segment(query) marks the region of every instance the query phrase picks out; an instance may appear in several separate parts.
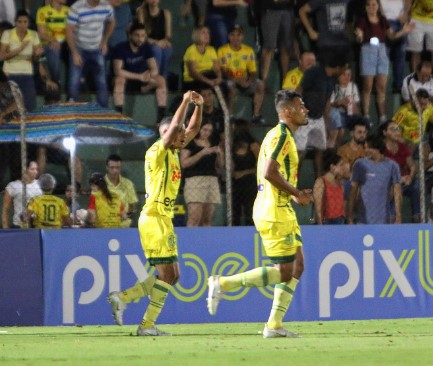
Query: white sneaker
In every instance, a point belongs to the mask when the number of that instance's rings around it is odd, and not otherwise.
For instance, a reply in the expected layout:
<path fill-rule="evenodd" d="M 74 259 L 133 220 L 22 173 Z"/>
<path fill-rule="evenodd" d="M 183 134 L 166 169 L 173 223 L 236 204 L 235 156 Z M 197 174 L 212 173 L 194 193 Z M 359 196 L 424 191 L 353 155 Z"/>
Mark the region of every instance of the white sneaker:
<path fill-rule="evenodd" d="M 144 329 L 139 326 L 137 329 L 137 333 L 136 331 L 137 336 L 172 336 L 172 334 L 167 332 L 165 332 L 159 329 L 154 326 L 153 327 Z"/>
<path fill-rule="evenodd" d="M 262 333 L 263 334 L 263 338 L 276 338 L 280 337 L 297 338 L 303 338 L 299 334 L 291 332 L 288 330 L 282 327 L 277 329 L 269 329 L 266 324 L 264 329 Z"/>
<path fill-rule="evenodd" d="M 219 280 L 219 276 L 210 276 L 208 279 L 208 293 L 207 304 L 208 310 L 211 315 L 215 315 L 217 311 L 218 304 L 222 297 L 223 291 L 221 290 L 221 286 Z"/>
<path fill-rule="evenodd" d="M 120 298 L 119 296 L 119 292 L 115 291 L 109 294 L 107 298 L 108 302 L 111 304 L 112 308 L 112 314 L 116 324 L 120 326 L 123 325 L 123 313 L 127 306 Z"/>

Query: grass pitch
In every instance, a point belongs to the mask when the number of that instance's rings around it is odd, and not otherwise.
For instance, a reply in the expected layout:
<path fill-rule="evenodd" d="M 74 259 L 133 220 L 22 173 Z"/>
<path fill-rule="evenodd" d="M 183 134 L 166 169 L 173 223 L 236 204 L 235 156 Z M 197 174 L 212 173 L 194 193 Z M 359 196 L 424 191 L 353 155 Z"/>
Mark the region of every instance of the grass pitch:
<path fill-rule="evenodd" d="M 177 325 L 160 325 L 161 329 L 173 333 L 174 337 L 135 337 L 136 326 L 30 327 L 0 327 L 0 366 L 17 365 L 89 365 L 96 366 L 117 365 L 166 366 L 243 365 L 248 366 L 301 365 L 305 366 L 346 365 L 411 365 L 422 366 L 433 365 L 433 319 L 401 319 L 395 320 L 312 322 L 298 322 L 289 324 L 289 329 L 302 334 L 303 338 L 297 339 L 263 339 L 260 333 L 264 324 L 252 323 L 241 323 Z"/>

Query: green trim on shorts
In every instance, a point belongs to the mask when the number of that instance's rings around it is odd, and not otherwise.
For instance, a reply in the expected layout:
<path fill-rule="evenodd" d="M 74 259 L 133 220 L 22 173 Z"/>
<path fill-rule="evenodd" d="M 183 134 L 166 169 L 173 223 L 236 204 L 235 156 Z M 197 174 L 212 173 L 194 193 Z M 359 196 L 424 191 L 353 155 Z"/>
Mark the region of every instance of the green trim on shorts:
<path fill-rule="evenodd" d="M 152 266 L 154 266 L 160 264 L 168 264 L 178 262 L 178 257 L 176 256 L 172 256 L 170 257 L 151 258 L 148 259 L 149 264 Z"/>
<path fill-rule="evenodd" d="M 277 264 L 290 263 L 294 262 L 295 258 L 295 254 L 293 255 L 287 256 L 269 257 L 269 258 L 273 264 Z"/>

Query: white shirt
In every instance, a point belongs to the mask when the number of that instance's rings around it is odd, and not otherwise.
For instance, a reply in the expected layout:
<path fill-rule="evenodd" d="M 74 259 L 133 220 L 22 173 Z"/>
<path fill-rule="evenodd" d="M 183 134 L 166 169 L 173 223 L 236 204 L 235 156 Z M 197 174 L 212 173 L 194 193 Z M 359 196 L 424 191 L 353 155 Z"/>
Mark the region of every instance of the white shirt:
<path fill-rule="evenodd" d="M 409 87 L 410 86 L 412 86 L 415 93 L 418 89 L 422 88 L 426 89 L 430 96 L 431 97 L 433 97 L 433 78 L 432 78 L 428 81 L 424 83 L 422 83 L 417 79 L 416 74 L 417 73 L 412 73 L 410 74 L 404 78 L 401 90 L 401 95 L 404 102 L 407 102 L 411 100 L 410 96 Z"/>
<path fill-rule="evenodd" d="M 404 0 L 381 0 L 381 3 L 383 14 L 387 20 L 397 20 L 402 15 L 404 8 Z"/>
<path fill-rule="evenodd" d="M 347 115 L 354 115 L 354 105 L 360 101 L 359 91 L 357 85 L 353 82 L 349 82 L 346 87 L 342 87 L 337 84 L 334 89 L 331 95 L 330 100 L 331 103 L 336 102 L 334 101 L 343 99 L 347 97 L 349 101 L 347 108 Z"/>

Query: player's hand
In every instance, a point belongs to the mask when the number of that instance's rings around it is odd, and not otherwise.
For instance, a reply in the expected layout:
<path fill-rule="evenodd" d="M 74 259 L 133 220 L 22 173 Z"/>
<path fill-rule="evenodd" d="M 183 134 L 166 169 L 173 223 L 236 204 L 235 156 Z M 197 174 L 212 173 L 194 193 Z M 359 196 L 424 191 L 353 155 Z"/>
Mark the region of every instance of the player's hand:
<path fill-rule="evenodd" d="M 305 190 L 301 190 L 299 195 L 296 197 L 297 203 L 303 206 L 306 206 L 313 202 L 314 200 L 313 196 L 312 191 L 311 189 L 303 189 Z"/>
<path fill-rule="evenodd" d="M 194 91 L 192 91 L 191 94 L 191 102 L 197 106 L 202 106 L 204 101 L 202 95 Z"/>
<path fill-rule="evenodd" d="M 188 91 L 184 93 L 183 97 L 183 101 L 189 102 L 188 103 L 192 101 L 191 98 L 192 91 Z"/>

